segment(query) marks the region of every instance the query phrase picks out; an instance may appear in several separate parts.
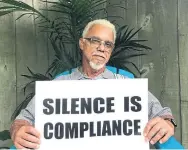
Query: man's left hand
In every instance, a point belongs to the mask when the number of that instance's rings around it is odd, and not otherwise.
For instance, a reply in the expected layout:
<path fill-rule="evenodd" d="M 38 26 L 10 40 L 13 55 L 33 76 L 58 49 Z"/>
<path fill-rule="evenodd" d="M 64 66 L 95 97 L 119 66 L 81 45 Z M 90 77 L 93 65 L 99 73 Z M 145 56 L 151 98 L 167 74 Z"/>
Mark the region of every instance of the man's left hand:
<path fill-rule="evenodd" d="M 151 144 L 154 144 L 159 141 L 160 143 L 164 143 L 165 142 L 173 135 L 174 135 L 174 127 L 171 122 L 167 121 L 160 117 L 156 117 L 156 118 L 151 119 L 147 124 L 144 130 L 144 134 L 146 141 L 150 141 Z"/>

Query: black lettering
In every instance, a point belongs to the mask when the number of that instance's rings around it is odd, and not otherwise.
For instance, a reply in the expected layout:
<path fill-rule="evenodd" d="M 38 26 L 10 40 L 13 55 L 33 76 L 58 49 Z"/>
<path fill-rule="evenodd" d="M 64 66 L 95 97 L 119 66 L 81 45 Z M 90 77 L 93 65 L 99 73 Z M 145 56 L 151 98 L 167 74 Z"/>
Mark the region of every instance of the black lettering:
<path fill-rule="evenodd" d="M 107 97 L 107 112 L 115 112 L 114 108 L 113 110 L 112 107 L 113 105 L 114 107 L 114 103 L 111 101 L 114 100 L 114 97 Z"/>
<path fill-rule="evenodd" d="M 69 139 L 72 138 L 70 139 L 74 138 L 78 138 L 78 123 L 66 123 L 65 126 L 65 135 L 66 139 Z"/>
<path fill-rule="evenodd" d="M 90 122 L 90 137 L 92 137 L 96 136 L 96 133 L 94 133 L 94 122 Z"/>
<path fill-rule="evenodd" d="M 65 114 L 70 114 L 70 111 L 67 110 L 67 99 L 63 99 L 62 109 L 62 113 Z"/>
<path fill-rule="evenodd" d="M 60 114 L 60 108 L 61 104 L 60 101 L 61 103 L 60 99 L 56 99 L 56 105 L 55 110 L 56 108 L 56 114 Z"/>
<path fill-rule="evenodd" d="M 94 108 L 94 112 L 97 113 L 103 113 L 105 109 L 105 106 L 99 106 L 100 103 L 101 105 L 105 103 L 104 99 L 100 97 L 99 97 L 97 98 L 96 98 L 93 100 L 94 102 L 93 101 L 94 105 L 93 103 Z"/>
<path fill-rule="evenodd" d="M 55 138 L 58 139 L 62 139 L 64 136 L 64 125 L 61 123 L 59 122 L 55 124 Z"/>
<path fill-rule="evenodd" d="M 108 136 L 106 135 L 110 136 L 111 134 L 110 122 L 108 121 L 104 121 L 103 123 L 102 136 Z"/>
<path fill-rule="evenodd" d="M 97 121 L 97 136 L 101 136 L 101 121 Z"/>
<path fill-rule="evenodd" d="M 129 112 L 129 97 L 124 97 L 124 112 Z"/>
<path fill-rule="evenodd" d="M 71 101 L 71 114 L 80 114 L 78 113 L 80 112 L 75 109 L 78 108 L 79 105 L 77 103 L 79 100 L 79 98 L 72 98 Z"/>
<path fill-rule="evenodd" d="M 129 126 L 131 127 L 132 125 L 132 121 L 130 120 L 124 120 L 123 123 L 123 131 L 124 135 L 127 135 L 128 136 L 132 134 L 132 129 L 128 129 L 128 125 Z"/>
<path fill-rule="evenodd" d="M 137 131 L 141 128 L 139 124 L 140 122 L 140 120 L 134 120 L 134 135 L 141 135 L 141 132 Z"/>
<path fill-rule="evenodd" d="M 84 132 L 88 130 L 88 123 L 86 122 L 80 122 L 80 138 L 83 138 L 84 136 Z"/>
<path fill-rule="evenodd" d="M 118 122 L 115 120 L 113 120 L 112 123 L 112 129 L 113 127 L 112 135 L 121 135 L 121 120 L 118 120 Z"/>
<path fill-rule="evenodd" d="M 142 106 L 141 105 L 139 102 L 136 101 L 141 101 L 141 98 L 138 96 L 133 96 L 131 99 L 131 103 L 135 106 L 131 106 L 131 110 L 134 112 L 138 112 L 141 111 Z"/>
<path fill-rule="evenodd" d="M 47 115 L 50 115 L 54 113 L 54 109 L 53 106 L 49 105 L 54 102 L 53 99 L 45 99 L 43 102 L 44 107 L 48 108 L 47 109 L 43 109 L 43 113 Z"/>
<path fill-rule="evenodd" d="M 91 113 L 92 107 L 91 109 L 92 105 L 91 102 L 91 98 L 87 98 L 87 103 L 85 99 L 86 98 L 81 98 L 81 114 L 86 114 L 87 111 L 87 114 L 91 114 Z"/>
<path fill-rule="evenodd" d="M 53 133 L 48 130 L 53 130 L 53 124 L 49 122 L 47 123 L 45 123 L 44 126 L 44 138 L 47 139 L 51 139 L 53 137 Z"/>

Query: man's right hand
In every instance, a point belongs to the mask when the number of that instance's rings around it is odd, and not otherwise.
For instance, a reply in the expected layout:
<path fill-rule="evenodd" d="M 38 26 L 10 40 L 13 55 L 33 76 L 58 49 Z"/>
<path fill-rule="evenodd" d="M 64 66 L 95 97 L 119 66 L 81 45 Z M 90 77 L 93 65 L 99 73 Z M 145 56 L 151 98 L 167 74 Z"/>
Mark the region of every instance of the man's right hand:
<path fill-rule="evenodd" d="M 15 145 L 17 149 L 27 149 L 27 148 L 31 149 L 35 149 L 39 148 L 40 142 L 40 134 L 34 127 L 30 125 L 28 125 L 20 127 L 16 132 L 15 132 L 13 140 L 14 144 Z"/>

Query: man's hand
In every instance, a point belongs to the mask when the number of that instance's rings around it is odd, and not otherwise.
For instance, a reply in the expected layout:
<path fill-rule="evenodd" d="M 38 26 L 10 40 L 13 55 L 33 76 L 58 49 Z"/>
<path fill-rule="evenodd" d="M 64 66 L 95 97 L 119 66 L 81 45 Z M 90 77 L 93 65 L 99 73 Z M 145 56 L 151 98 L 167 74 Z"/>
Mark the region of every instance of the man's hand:
<path fill-rule="evenodd" d="M 165 142 L 173 135 L 174 135 L 174 127 L 169 121 L 162 119 L 164 118 L 157 117 L 152 119 L 151 119 L 147 124 L 144 130 L 144 134 L 146 141 L 150 141 L 151 144 L 154 144 L 159 141 L 160 143 L 164 143 Z"/>
<path fill-rule="evenodd" d="M 32 126 L 22 126 L 15 134 L 14 141 L 14 145 L 15 143 L 16 148 L 20 149 L 27 148 L 31 149 L 31 148 L 35 149 L 39 148 L 40 140 L 40 135 L 38 131 Z"/>

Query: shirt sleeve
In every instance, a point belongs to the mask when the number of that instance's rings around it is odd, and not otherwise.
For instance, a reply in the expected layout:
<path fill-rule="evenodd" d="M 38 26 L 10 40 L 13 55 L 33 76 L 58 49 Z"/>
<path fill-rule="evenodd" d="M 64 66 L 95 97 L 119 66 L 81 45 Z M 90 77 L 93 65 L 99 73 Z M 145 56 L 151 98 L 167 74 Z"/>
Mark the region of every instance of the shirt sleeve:
<path fill-rule="evenodd" d="M 21 110 L 20 114 L 16 117 L 16 121 L 18 119 L 26 120 L 27 121 L 32 125 L 34 125 L 35 121 L 35 95 L 28 104 L 26 108 Z"/>
<path fill-rule="evenodd" d="M 159 101 L 152 93 L 148 91 L 148 116 L 149 120 L 158 116 L 164 118 L 173 118 L 173 116 L 170 108 L 168 107 L 162 107 Z"/>

